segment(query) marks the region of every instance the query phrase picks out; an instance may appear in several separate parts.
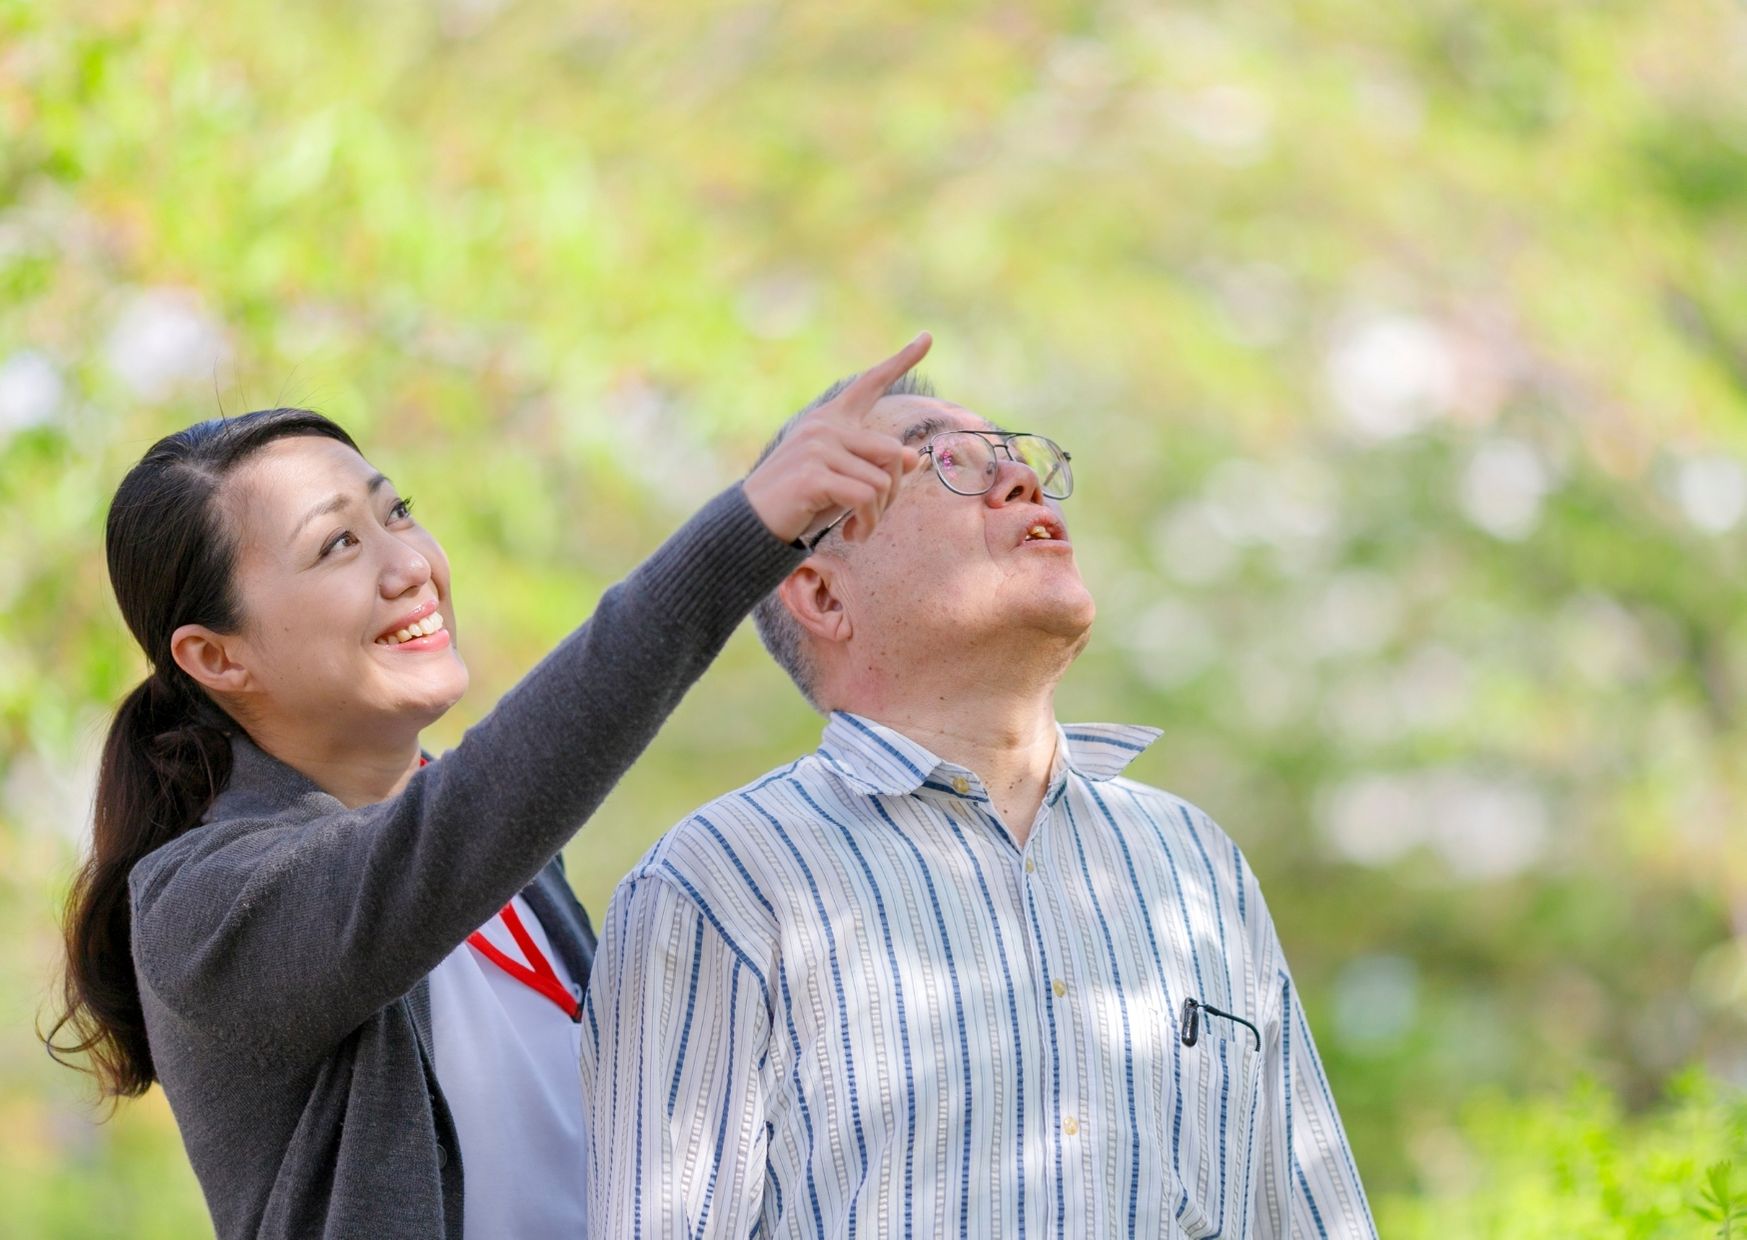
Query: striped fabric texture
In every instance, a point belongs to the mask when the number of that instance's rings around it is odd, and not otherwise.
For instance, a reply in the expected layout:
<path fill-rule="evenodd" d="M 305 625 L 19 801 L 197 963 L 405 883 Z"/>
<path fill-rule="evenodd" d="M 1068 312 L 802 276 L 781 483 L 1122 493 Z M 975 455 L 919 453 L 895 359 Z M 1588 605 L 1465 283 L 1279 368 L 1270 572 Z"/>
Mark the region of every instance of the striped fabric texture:
<path fill-rule="evenodd" d="M 1025 848 L 1015 847 L 976 775 L 869 719 L 834 713 L 817 752 L 703 808 L 666 835 L 619 886 L 608 911 L 584 1019 L 582 1080 L 590 1119 L 590 1231 L 613 1237 L 1376 1237 L 1363 1189 L 1274 928 L 1253 875 L 1235 844 L 1198 809 L 1119 774 L 1159 733 L 1139 726 L 1073 725 L 1061 728 L 1051 785 Z M 1197 1011 L 1192 1045 L 1185 1045 L 1187 999 L 1230 1016 Z"/>

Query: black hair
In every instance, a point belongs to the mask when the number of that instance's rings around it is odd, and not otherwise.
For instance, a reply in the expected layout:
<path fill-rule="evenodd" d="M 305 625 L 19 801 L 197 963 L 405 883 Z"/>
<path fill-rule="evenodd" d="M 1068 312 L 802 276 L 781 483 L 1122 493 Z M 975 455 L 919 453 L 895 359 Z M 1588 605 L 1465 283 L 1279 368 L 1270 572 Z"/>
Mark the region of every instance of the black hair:
<path fill-rule="evenodd" d="M 170 638 L 182 625 L 199 624 L 221 633 L 236 631 L 241 620 L 235 582 L 237 544 L 218 511 L 221 486 L 235 468 L 274 439 L 320 435 L 357 448 L 349 434 L 323 415 L 299 408 L 275 408 L 201 422 L 158 440 L 123 479 L 110 506 L 106 526 L 107 567 L 119 610 L 150 663 L 151 673 L 121 701 L 105 740 L 98 775 L 91 846 L 69 894 L 64 921 L 65 961 L 60 1014 L 44 1040 L 55 1059 L 84 1054 L 105 1096 L 137 1096 L 156 1080 L 131 955 L 129 873 L 146 855 L 195 826 L 231 776 L 230 737 L 239 727 L 173 660 Z M 68 1029 L 72 1040 L 55 1040 Z"/>

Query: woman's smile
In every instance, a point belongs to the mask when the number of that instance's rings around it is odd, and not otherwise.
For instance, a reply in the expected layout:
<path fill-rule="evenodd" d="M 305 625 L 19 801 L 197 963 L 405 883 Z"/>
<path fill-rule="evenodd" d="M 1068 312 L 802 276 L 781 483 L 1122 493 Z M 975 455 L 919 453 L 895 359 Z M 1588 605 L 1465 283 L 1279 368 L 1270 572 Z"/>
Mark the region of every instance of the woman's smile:
<path fill-rule="evenodd" d="M 387 647 L 397 652 L 435 651 L 445 649 L 451 645 L 450 632 L 442 626 L 442 616 L 434 612 L 425 630 L 417 636 L 410 636 L 402 641 L 392 638 L 377 640 L 376 645 Z"/>
<path fill-rule="evenodd" d="M 434 602 L 418 609 L 407 618 L 397 623 L 392 630 L 386 631 L 375 639 L 375 644 L 390 647 L 412 646 L 418 649 L 439 649 L 448 644 L 448 635 L 443 615 L 437 610 Z M 441 632 L 445 640 L 439 643 L 433 639 Z"/>

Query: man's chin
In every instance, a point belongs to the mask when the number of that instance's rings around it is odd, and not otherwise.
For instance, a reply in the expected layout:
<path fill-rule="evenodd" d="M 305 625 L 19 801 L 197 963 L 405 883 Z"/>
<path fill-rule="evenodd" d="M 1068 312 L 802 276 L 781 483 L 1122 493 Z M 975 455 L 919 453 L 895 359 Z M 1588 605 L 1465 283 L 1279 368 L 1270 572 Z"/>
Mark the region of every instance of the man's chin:
<path fill-rule="evenodd" d="M 1045 598 L 1033 600 L 1031 604 L 1013 617 L 1020 627 L 1041 638 L 1072 646 L 1075 654 L 1088 640 L 1095 617 L 1095 605 L 1088 594 L 1075 597 Z"/>
<path fill-rule="evenodd" d="M 1058 591 L 1038 600 L 1039 618 L 1044 628 L 1055 636 L 1082 641 L 1088 636 L 1096 615 L 1096 603 L 1089 592 L 1081 585 L 1078 589 Z"/>

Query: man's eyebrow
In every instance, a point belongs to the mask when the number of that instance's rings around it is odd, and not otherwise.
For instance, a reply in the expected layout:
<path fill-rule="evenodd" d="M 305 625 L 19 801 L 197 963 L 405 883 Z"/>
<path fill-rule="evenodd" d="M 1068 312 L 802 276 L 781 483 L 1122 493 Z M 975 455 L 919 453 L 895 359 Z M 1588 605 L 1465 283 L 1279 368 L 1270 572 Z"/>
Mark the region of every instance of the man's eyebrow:
<path fill-rule="evenodd" d="M 974 429 L 998 434 L 1003 433 L 1001 429 L 986 421 L 984 426 L 980 428 L 959 427 L 947 419 L 935 415 L 913 424 L 903 431 L 900 437 L 901 441 L 908 444 L 929 438 L 938 433 L 949 430 Z"/>
<path fill-rule="evenodd" d="M 926 439 L 948 427 L 946 421 L 938 417 L 930 417 L 911 425 L 902 432 L 900 439 L 906 444 Z"/>
<path fill-rule="evenodd" d="M 343 494 L 336 494 L 328 500 L 309 511 L 295 527 L 286 541 L 294 542 L 308 524 L 319 517 L 336 512 L 345 507 L 350 498 Z M 367 486 L 367 496 L 373 496 L 385 484 L 389 483 L 389 479 L 380 472 L 372 477 Z"/>

